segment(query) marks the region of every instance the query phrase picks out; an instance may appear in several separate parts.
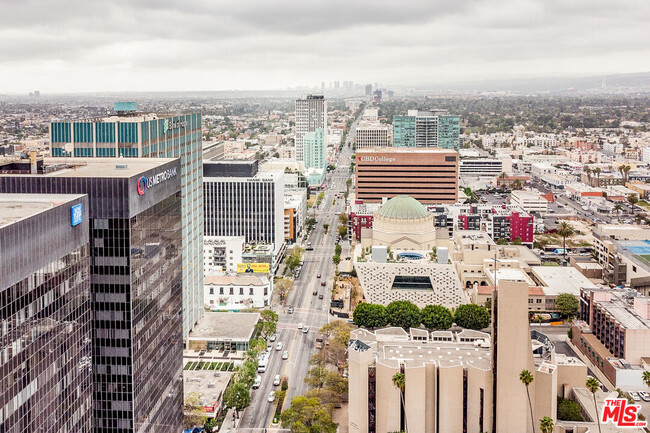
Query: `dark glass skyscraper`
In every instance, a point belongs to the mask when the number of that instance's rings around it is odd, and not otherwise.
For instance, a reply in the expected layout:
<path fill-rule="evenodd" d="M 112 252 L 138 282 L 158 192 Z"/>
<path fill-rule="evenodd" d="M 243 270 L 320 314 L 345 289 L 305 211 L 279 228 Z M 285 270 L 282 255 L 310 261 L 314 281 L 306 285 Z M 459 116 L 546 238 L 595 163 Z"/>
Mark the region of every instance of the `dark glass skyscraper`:
<path fill-rule="evenodd" d="M 40 432 L 47 433 L 92 433 L 91 322 L 89 256 L 89 244 L 88 197 L 84 195 L 52 195 L 0 194 L 0 331 L 2 338 L 0 345 L 0 432 L 7 433 Z"/>
<path fill-rule="evenodd" d="M 0 192 L 24 192 L 38 194 L 65 193 L 85 193 L 89 195 L 89 218 L 92 313 L 92 349 L 94 392 L 93 412 L 95 433 L 174 432 L 182 430 L 182 303 L 181 180 L 179 159 L 140 159 L 120 160 L 56 158 L 46 162 L 42 171 L 57 169 L 46 174 L 0 176 Z"/>

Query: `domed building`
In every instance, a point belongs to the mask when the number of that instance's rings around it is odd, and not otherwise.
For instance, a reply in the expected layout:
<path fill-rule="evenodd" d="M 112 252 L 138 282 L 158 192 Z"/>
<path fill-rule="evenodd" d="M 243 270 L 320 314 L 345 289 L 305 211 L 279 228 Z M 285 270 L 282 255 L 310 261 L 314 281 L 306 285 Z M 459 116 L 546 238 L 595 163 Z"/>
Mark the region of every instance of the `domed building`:
<path fill-rule="evenodd" d="M 443 239 L 448 239 L 448 231 L 443 229 L 439 235 L 435 225 L 434 216 L 418 201 L 409 195 L 398 195 L 387 201 L 374 215 L 372 231 L 372 239 L 364 239 L 366 245 L 385 246 L 395 249 L 412 250 L 422 250 L 429 251 Z"/>

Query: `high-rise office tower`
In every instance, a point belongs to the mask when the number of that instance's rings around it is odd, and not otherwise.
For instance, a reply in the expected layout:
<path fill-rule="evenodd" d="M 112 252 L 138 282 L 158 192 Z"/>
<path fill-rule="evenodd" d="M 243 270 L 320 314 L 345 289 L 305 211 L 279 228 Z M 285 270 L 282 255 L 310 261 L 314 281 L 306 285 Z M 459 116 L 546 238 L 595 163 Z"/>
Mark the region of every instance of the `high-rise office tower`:
<path fill-rule="evenodd" d="M 183 415 L 182 362 L 182 254 L 181 169 L 179 159 L 132 159 L 128 160 L 81 158 L 51 158 L 46 161 L 32 160 L 33 174 L 0 174 L 0 193 L 57 194 L 88 194 L 87 225 L 90 241 L 90 261 L 92 336 L 93 418 L 94 433 L 149 433 L 181 431 Z M 0 166 L 2 172 L 21 171 L 20 167 Z"/>
<path fill-rule="evenodd" d="M 91 317 L 90 294 L 88 197 L 84 195 L 54 195 L 0 194 L 0 298 L 2 349 L 0 353 L 0 432 L 92 433 Z"/>
<path fill-rule="evenodd" d="M 309 132 L 314 132 L 320 127 L 324 132 L 323 137 L 325 145 L 327 144 L 327 102 L 323 95 L 307 95 L 306 99 L 296 99 L 295 104 L 296 117 L 295 136 L 296 159 L 299 161 L 305 161 L 304 140 L 304 135 Z"/>
<path fill-rule="evenodd" d="M 394 146 L 399 147 L 439 147 L 445 149 L 459 150 L 459 117 L 454 115 L 438 114 L 415 110 L 409 110 L 407 116 L 394 116 L 393 120 L 394 130 Z"/>
<path fill-rule="evenodd" d="M 258 172 L 258 161 L 205 161 L 203 178 L 204 188 L 205 227 L 204 232 L 206 236 L 243 236 L 247 242 L 273 243 L 275 255 L 279 255 L 284 245 L 284 176 L 282 172 Z"/>
<path fill-rule="evenodd" d="M 180 172 L 183 216 L 182 232 L 183 242 L 183 334 L 185 338 L 203 312 L 203 269 L 202 250 L 203 246 L 202 149 L 201 113 L 174 115 L 138 114 L 136 103 L 116 103 L 114 107 L 116 115 L 100 119 L 69 122 L 51 122 L 50 136 L 53 156 L 149 158 L 181 158 Z"/>
<path fill-rule="evenodd" d="M 372 96 L 372 85 L 370 84 L 366 84 L 365 87 L 365 96 Z"/>
<path fill-rule="evenodd" d="M 318 128 L 313 132 L 306 132 L 303 137 L 304 157 L 305 168 L 309 168 L 324 169 L 326 166 L 326 144 L 324 141 L 324 132 L 322 128 Z"/>

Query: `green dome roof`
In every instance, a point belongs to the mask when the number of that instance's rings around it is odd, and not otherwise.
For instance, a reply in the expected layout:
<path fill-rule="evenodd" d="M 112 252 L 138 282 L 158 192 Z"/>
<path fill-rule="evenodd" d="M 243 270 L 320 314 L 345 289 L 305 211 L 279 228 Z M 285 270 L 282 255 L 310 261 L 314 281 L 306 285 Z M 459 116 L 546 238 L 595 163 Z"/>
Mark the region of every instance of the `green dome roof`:
<path fill-rule="evenodd" d="M 424 218 L 430 215 L 426 208 L 418 201 L 412 197 L 407 195 L 399 195 L 388 200 L 378 211 L 378 214 L 386 218 L 397 219 L 417 219 Z"/>

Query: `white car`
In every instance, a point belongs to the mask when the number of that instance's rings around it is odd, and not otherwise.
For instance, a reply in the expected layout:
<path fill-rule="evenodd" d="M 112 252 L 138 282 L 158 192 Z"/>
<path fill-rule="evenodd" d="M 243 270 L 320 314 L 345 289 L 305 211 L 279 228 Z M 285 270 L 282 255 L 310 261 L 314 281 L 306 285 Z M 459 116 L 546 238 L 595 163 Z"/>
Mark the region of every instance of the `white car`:
<path fill-rule="evenodd" d="M 289 355 L 288 351 L 286 350 L 285 350 L 282 355 L 282 359 L 284 360 L 288 359 Z"/>
<path fill-rule="evenodd" d="M 280 375 L 276 375 L 274 378 L 273 385 L 276 386 L 280 385 Z"/>
<path fill-rule="evenodd" d="M 633 400 L 636 401 L 640 401 L 641 399 L 640 395 L 636 392 L 632 391 L 629 391 L 628 393 Z"/>
<path fill-rule="evenodd" d="M 309 332 L 309 326 L 307 326 L 303 328 L 302 332 L 305 334 Z"/>
<path fill-rule="evenodd" d="M 272 351 L 273 347 L 273 345 L 269 343 L 270 344 L 267 344 L 266 352 L 270 353 Z"/>
<path fill-rule="evenodd" d="M 298 329 L 303 329 L 303 323 L 299 323 L 298 325 Z"/>
<path fill-rule="evenodd" d="M 277 337 L 275 333 L 271 335 L 269 339 L 270 342 L 274 342 L 275 341 Z"/>
<path fill-rule="evenodd" d="M 283 347 L 283 342 L 278 342 L 276 345 L 276 351 L 281 351 Z"/>
<path fill-rule="evenodd" d="M 256 389 L 260 387 L 262 381 L 262 377 L 259 375 L 258 374 L 255 380 L 253 385 L 252 386 L 253 389 Z"/>
<path fill-rule="evenodd" d="M 650 394 L 644 391 L 639 391 L 638 393 L 642 400 L 647 401 L 645 402 L 650 402 Z"/>
<path fill-rule="evenodd" d="M 275 399 L 275 391 L 271 391 L 267 399 L 268 402 L 272 403 Z"/>

